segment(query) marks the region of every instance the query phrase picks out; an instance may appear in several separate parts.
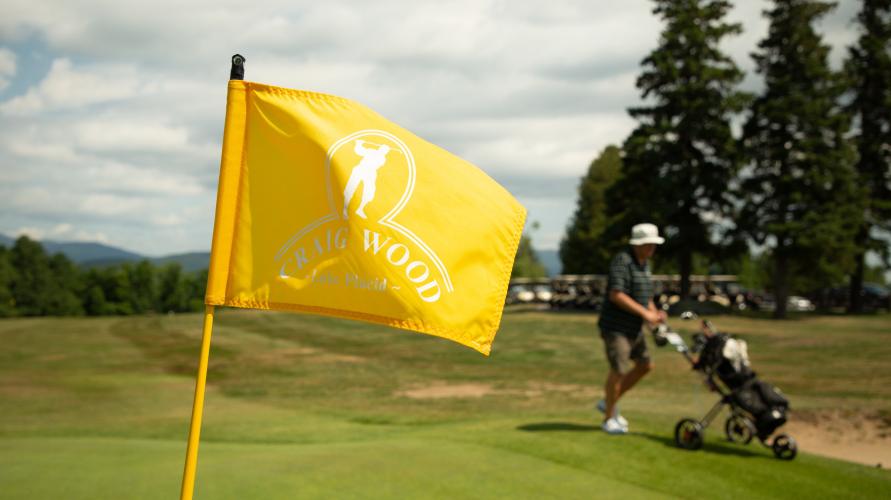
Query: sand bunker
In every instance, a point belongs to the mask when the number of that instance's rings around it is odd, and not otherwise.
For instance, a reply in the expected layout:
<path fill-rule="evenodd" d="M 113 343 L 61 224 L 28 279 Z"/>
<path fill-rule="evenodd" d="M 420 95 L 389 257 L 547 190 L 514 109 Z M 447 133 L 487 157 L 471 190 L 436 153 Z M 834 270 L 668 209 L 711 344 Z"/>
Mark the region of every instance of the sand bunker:
<path fill-rule="evenodd" d="M 799 449 L 806 452 L 859 463 L 891 469 L 891 421 L 887 416 L 883 417 L 878 413 L 867 413 L 850 411 L 834 410 L 812 412 L 808 411 L 796 412 L 790 415 L 790 421 L 782 430 L 795 438 L 799 445 Z"/>

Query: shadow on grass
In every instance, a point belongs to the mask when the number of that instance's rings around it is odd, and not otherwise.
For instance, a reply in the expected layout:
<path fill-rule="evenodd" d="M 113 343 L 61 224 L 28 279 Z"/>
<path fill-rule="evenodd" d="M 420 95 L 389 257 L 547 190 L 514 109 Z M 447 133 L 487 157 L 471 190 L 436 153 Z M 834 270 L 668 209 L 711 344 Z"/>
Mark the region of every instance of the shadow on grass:
<path fill-rule="evenodd" d="M 730 455 L 744 457 L 767 458 L 773 458 L 741 447 L 743 445 L 724 445 L 712 443 L 704 443 L 703 447 L 699 450 L 691 450 L 690 453 L 712 453 L 722 455 Z M 632 433 L 633 436 L 637 436 L 661 443 L 666 446 L 671 448 L 680 449 L 675 443 L 673 438 L 668 436 L 643 433 Z M 756 442 L 752 444 L 758 446 Z"/>
<path fill-rule="evenodd" d="M 601 427 L 593 425 L 579 424 L 564 422 L 542 422 L 540 423 L 533 423 L 521 425 L 515 428 L 518 430 L 528 432 L 570 431 L 585 431 L 599 431 Z"/>

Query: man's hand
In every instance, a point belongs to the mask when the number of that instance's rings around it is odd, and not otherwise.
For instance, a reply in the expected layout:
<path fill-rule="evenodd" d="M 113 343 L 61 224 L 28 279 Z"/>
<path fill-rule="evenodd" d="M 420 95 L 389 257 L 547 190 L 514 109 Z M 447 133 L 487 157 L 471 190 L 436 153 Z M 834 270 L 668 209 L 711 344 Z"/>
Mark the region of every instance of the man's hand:
<path fill-rule="evenodd" d="M 654 302 L 650 300 L 647 307 L 646 312 L 647 314 L 642 317 L 648 324 L 652 329 L 655 325 L 666 322 L 667 317 L 667 313 L 661 309 L 657 309 Z"/>
<path fill-rule="evenodd" d="M 642 317 L 648 324 L 653 325 L 661 323 L 665 320 L 665 314 L 663 311 L 659 311 L 648 309 L 646 309 Z"/>
<path fill-rule="evenodd" d="M 635 301 L 630 296 L 619 290 L 611 290 L 609 293 L 609 300 L 624 310 L 631 313 L 639 316 L 650 325 L 652 325 L 664 322 L 667 316 L 664 311 L 658 310 L 651 299 L 647 307 L 642 306 Z"/>

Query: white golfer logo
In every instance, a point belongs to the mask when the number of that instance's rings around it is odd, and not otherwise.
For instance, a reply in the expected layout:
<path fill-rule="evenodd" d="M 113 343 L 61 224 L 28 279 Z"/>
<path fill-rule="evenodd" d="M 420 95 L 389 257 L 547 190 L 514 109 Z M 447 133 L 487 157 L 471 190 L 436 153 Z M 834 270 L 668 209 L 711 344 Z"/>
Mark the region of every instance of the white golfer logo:
<path fill-rule="evenodd" d="M 416 178 L 416 167 L 412 153 L 405 143 L 393 134 L 379 130 L 360 130 L 340 139 L 328 147 L 324 169 L 329 212 L 302 227 L 281 246 L 275 256 L 281 279 L 300 278 L 320 282 L 316 267 L 321 262 L 342 251 L 352 251 L 374 256 L 390 268 L 404 275 L 421 298 L 428 302 L 439 301 L 441 285 L 448 294 L 454 291 L 449 272 L 440 258 L 419 236 L 396 220 L 413 195 Z M 350 165 L 350 173 L 343 190 L 343 201 L 337 200 L 338 184 L 337 165 Z M 367 206 L 374 200 L 377 193 L 378 172 L 383 169 L 382 197 L 374 205 L 370 215 L 366 213 Z M 363 282 L 361 276 L 351 273 L 338 282 L 347 285 L 371 283 L 370 279 Z M 349 228 L 357 225 L 361 230 L 360 240 L 350 243 L 347 238 Z M 369 288 L 382 284 L 388 286 L 389 280 L 383 279 L 374 282 Z M 323 278 L 328 283 L 338 284 L 337 276 Z M 394 191 L 394 187 L 402 182 L 394 179 L 404 179 L 404 188 Z M 359 221 L 350 217 L 351 213 L 357 214 Z M 391 290 L 400 290 L 399 286 L 393 285 Z M 391 231 L 388 235 L 381 228 Z M 361 193 L 357 194 L 361 184 Z"/>
<path fill-rule="evenodd" d="M 354 152 L 363 159 L 354 167 L 344 190 L 344 196 L 343 219 L 349 219 L 349 207 L 359 183 L 363 184 L 363 188 L 360 205 L 354 213 L 364 219 L 368 218 L 363 208 L 374 199 L 377 177 L 377 172 L 386 162 L 386 155 L 391 151 L 390 146 L 375 144 L 376 148 L 366 148 L 365 144 L 374 144 L 358 138 L 355 142 Z"/>

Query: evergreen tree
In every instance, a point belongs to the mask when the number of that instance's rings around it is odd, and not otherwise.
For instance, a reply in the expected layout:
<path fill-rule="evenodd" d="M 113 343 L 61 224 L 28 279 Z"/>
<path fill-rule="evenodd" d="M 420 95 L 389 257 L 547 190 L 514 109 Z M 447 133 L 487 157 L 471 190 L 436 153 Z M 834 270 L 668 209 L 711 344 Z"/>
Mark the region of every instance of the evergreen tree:
<path fill-rule="evenodd" d="M 859 156 L 856 167 L 858 185 L 863 189 L 865 197 L 863 220 L 856 237 L 857 253 L 855 257 L 855 267 L 850 279 L 850 294 L 849 311 L 858 312 L 863 308 L 861 295 L 864 279 L 866 251 L 878 251 L 888 260 L 888 241 L 876 237 L 875 228 L 891 233 L 891 0 L 864 0 L 862 10 L 857 17 L 862 32 L 856 46 L 850 48 L 849 58 L 845 66 L 853 98 L 849 109 L 859 125 L 855 140 Z"/>
<path fill-rule="evenodd" d="M 32 240 L 26 236 L 21 236 L 15 242 L 10 253 L 10 262 L 15 271 L 10 288 L 19 314 L 26 316 L 36 316 L 48 314 L 50 310 L 49 297 L 53 290 L 54 283 L 48 260 L 43 248 L 38 242 Z"/>
<path fill-rule="evenodd" d="M 844 137 L 849 122 L 837 105 L 842 88 L 827 63 L 828 49 L 811 25 L 832 9 L 833 4 L 809 0 L 775 0 L 773 9 L 765 12 L 770 21 L 768 37 L 759 43 L 759 52 L 753 55 L 759 72 L 765 79 L 765 90 L 752 104 L 750 116 L 744 126 L 744 144 L 753 162 L 742 183 L 743 205 L 740 217 L 744 229 L 756 243 L 769 246 L 775 267 L 772 279 L 777 305 L 774 316 L 784 318 L 791 276 L 804 275 L 825 283 L 841 277 L 851 264 L 852 242 L 859 218 L 858 193 L 853 183 L 851 150 Z"/>
<path fill-rule="evenodd" d="M 208 270 L 207 268 L 194 272 L 187 276 L 185 285 L 189 299 L 188 302 L 188 310 L 193 311 L 200 311 L 204 309 L 204 301 L 208 277 Z"/>
<path fill-rule="evenodd" d="M 604 193 L 615 181 L 619 175 L 622 162 L 620 148 L 609 144 L 590 165 L 578 188 L 578 200 L 576 210 L 560 246 L 559 252 L 562 264 L 563 274 L 604 274 L 608 268 L 612 252 L 615 248 L 615 243 L 603 237 L 607 226 L 607 206 Z"/>
<path fill-rule="evenodd" d="M 15 301 L 11 289 L 14 278 L 15 270 L 10 261 L 10 252 L 5 246 L 0 246 L 0 317 L 8 317 L 15 316 L 16 312 L 15 305 Z"/>
<path fill-rule="evenodd" d="M 92 316 L 98 316 L 110 314 L 113 314 L 113 310 L 109 308 L 103 289 L 100 285 L 96 284 L 89 286 L 85 295 L 83 306 L 86 314 Z"/>
<path fill-rule="evenodd" d="M 160 269 L 159 276 L 159 285 L 158 308 L 159 312 L 183 312 L 189 310 L 189 292 L 186 281 L 183 278 L 181 267 L 178 263 L 171 263 Z"/>
<path fill-rule="evenodd" d="M 133 297 L 133 291 L 130 278 L 131 274 L 131 267 L 128 263 L 119 267 L 117 266 L 108 268 L 101 271 L 100 276 L 103 294 L 106 300 L 106 314 L 130 315 L 134 313 L 133 303 L 137 301 Z"/>
<path fill-rule="evenodd" d="M 113 294 L 116 290 L 116 275 L 119 271 L 119 267 L 100 269 L 92 268 L 87 271 L 83 278 L 85 291 L 83 305 L 85 313 L 91 316 L 113 315 L 120 313 L 118 305 L 114 303 L 115 298 Z"/>
<path fill-rule="evenodd" d="M 157 290 L 154 273 L 154 268 L 148 260 L 142 260 L 134 266 L 125 266 L 130 286 L 130 305 L 133 313 L 139 314 L 151 311 L 157 302 Z"/>
<path fill-rule="evenodd" d="M 609 211 L 613 217 L 608 233 L 609 238 L 626 238 L 633 224 L 651 221 L 659 226 L 668 241 L 659 249 L 659 256 L 676 260 L 681 277 L 681 293 L 688 295 L 695 252 L 723 258 L 726 225 L 717 223 L 730 216 L 733 208 L 730 185 L 738 170 L 740 158 L 730 124 L 732 117 L 743 110 L 749 96 L 736 89 L 744 75 L 729 57 L 718 48 L 724 37 L 741 33 L 741 25 L 723 21 L 732 4 L 724 0 L 655 0 L 654 13 L 666 22 L 658 47 L 645 58 L 637 85 L 648 105 L 630 109 L 629 113 L 638 121 L 638 126 L 624 143 L 623 174 L 607 193 Z"/>
<path fill-rule="evenodd" d="M 80 270 L 62 253 L 58 253 L 49 258 L 49 266 L 52 279 L 52 286 L 47 292 L 47 309 L 42 314 L 56 316 L 75 316 L 84 314 L 81 298 L 83 290 Z"/>

